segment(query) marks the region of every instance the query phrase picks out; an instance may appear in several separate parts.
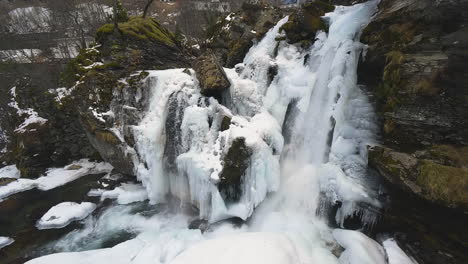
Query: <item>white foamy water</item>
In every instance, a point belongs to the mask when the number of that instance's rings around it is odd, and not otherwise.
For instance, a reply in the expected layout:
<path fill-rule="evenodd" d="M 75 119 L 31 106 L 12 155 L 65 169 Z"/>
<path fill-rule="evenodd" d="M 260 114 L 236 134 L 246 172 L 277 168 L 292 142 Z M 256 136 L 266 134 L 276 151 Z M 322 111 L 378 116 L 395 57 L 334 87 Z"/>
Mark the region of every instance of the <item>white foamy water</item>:
<path fill-rule="evenodd" d="M 232 84 L 224 106 L 213 99 L 207 99 L 200 95 L 197 81 L 192 72 L 184 73 L 182 69 L 150 72 L 149 80 L 152 88 L 148 112 L 139 125 L 134 127 L 140 159 L 134 161 L 137 165 L 136 173 L 148 192 L 148 198 L 152 204 L 164 203 L 169 195 L 176 196 L 183 202 L 194 204 L 200 209 L 199 216 L 212 223 L 235 216 L 248 221 L 238 227 L 227 222 L 214 225 L 204 233 L 186 228 L 192 217 L 162 213 L 150 216 L 127 209 L 109 208 L 100 218 L 90 220 L 83 231 L 76 231 L 58 242 L 56 247 L 73 251 L 88 250 L 80 252 L 54 254 L 33 260 L 27 263 L 185 263 L 282 263 L 344 263 L 349 264 L 386 263 L 386 253 L 381 245 L 358 231 L 331 228 L 323 215 L 323 201 L 342 204 L 335 217 L 338 224 L 342 225 L 346 217 L 359 213 L 364 224 L 372 225 L 376 217 L 359 206 L 363 204 L 379 209 L 380 204 L 368 183 L 366 145 L 374 142 L 375 120 L 372 107 L 367 98 L 357 85 L 357 65 L 363 46 L 359 41 L 360 32 L 376 11 L 378 1 L 348 7 L 340 7 L 326 16 L 331 25 L 329 33 L 319 32 L 314 45 L 307 51 L 281 41 L 275 53 L 279 28 L 288 20 L 283 18 L 247 55 L 243 63 L 225 71 Z M 233 142 L 242 137 L 251 154 L 237 201 L 225 200 L 217 187 L 222 175 L 223 159 Z M 110 248 L 72 247 L 96 233 L 103 236 L 123 230 L 137 236 Z M 232 119 L 228 129 L 220 131 L 221 122 L 225 116 Z M 269 67 L 277 67 L 278 74 L 272 80 L 268 80 Z M 165 126 L 167 117 L 180 129 L 171 131 Z M 337 257 L 341 245 L 345 250 Z M 168 163 L 174 163 L 171 169 L 166 168 Z"/>

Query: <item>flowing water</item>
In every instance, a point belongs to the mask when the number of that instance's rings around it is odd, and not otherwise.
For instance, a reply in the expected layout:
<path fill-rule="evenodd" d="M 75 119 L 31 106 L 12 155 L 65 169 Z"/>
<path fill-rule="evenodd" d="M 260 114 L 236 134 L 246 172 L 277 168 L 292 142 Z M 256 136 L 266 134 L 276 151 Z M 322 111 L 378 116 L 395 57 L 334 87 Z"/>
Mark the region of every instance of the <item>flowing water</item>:
<path fill-rule="evenodd" d="M 275 40 L 287 17 L 270 30 L 262 40 L 251 48 L 244 61 L 233 69 L 225 69 L 232 85 L 222 104 L 211 98 L 207 99 L 199 93 L 198 83 L 192 71 L 188 73 L 182 69 L 151 71 L 148 80 L 152 88 L 147 114 L 134 130 L 139 158 L 135 159 L 137 177 L 146 187 L 151 205 L 165 203 L 169 197 L 176 197 L 179 204 L 191 203 L 197 206 L 199 217 L 213 224 L 206 232 L 186 228 L 193 217 L 166 211 L 149 214 L 136 212 L 132 206 L 110 208 L 99 218 L 89 219 L 82 230 L 70 234 L 54 245 L 61 251 L 81 251 L 99 247 L 81 246 L 83 239 L 93 233 L 95 241 L 124 232 L 132 233 L 134 237 L 113 247 L 80 252 L 56 254 L 33 260 L 29 263 L 52 263 L 56 262 L 77 263 L 229 263 L 344 263 L 375 264 L 387 262 L 384 249 L 376 242 L 359 232 L 333 228 L 333 221 L 342 226 L 346 217 L 358 215 L 364 226 L 371 226 L 376 219 L 375 213 L 381 205 L 367 170 L 366 147 L 375 141 L 376 122 L 372 107 L 367 97 L 357 85 L 357 65 L 364 47 L 359 41 L 360 33 L 377 9 L 377 0 L 349 7 L 339 7 L 325 16 L 330 25 L 329 33 L 319 32 L 311 48 L 305 49 Z M 238 143 L 240 138 L 249 150 L 248 163 L 243 180 L 234 198 L 220 191 L 217 186 L 222 180 L 223 159 L 227 154 L 230 147 Z M 223 219 L 241 218 L 245 222 L 235 225 Z M 332 207 L 338 208 L 332 222 L 327 216 Z M 221 129 L 221 125 L 226 117 L 231 120 L 229 128 Z"/>

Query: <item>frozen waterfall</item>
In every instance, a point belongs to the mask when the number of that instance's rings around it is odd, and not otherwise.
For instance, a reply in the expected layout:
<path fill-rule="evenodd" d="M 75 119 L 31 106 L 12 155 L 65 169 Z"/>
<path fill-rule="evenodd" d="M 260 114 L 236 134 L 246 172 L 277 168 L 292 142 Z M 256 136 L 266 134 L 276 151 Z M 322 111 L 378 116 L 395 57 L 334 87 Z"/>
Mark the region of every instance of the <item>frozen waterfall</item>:
<path fill-rule="evenodd" d="M 169 197 L 176 197 L 178 202 L 193 204 L 199 209 L 199 217 L 216 224 L 203 234 L 197 229 L 187 229 L 189 217 L 180 215 L 158 214 L 149 218 L 131 214 L 129 210 L 109 210 L 104 217 L 86 225 L 87 233 L 97 226 L 109 228 L 118 225 L 119 229 L 141 229 L 137 237 L 110 248 L 81 252 L 56 254 L 33 260 L 28 263 L 93 263 L 108 262 L 111 258 L 113 263 L 267 263 L 271 264 L 324 263 L 382 264 L 387 262 L 384 248 L 361 232 L 332 228 L 325 215 L 330 207 L 339 208 L 334 216 L 336 223 L 342 227 L 345 219 L 354 215 L 360 217 L 364 225 L 372 225 L 376 215 L 372 209 L 381 207 L 367 172 L 367 146 L 375 141 L 376 122 L 372 106 L 364 92 L 357 86 L 357 63 L 364 47 L 359 41 L 360 33 L 377 9 L 378 0 L 348 7 L 340 6 L 325 16 L 330 25 L 329 33 L 319 32 L 313 45 L 308 50 L 276 40 L 281 26 L 289 19 L 285 17 L 251 48 L 243 63 L 225 71 L 232 84 L 224 104 L 201 95 L 194 72 L 181 69 L 150 71 L 146 81 L 151 84 L 150 101 L 145 117 L 133 129 L 139 155 L 135 160 L 137 176 L 146 188 L 151 204 L 165 203 Z M 225 192 L 219 187 L 223 180 L 224 160 L 233 146 L 242 148 L 247 164 L 239 187 L 234 196 L 232 190 Z M 219 220 L 238 218 L 246 221 L 239 227 Z M 73 243 L 81 237 L 77 234 L 66 237 L 61 243 Z M 268 70 L 273 67 L 277 69 L 277 73 L 272 79 Z M 340 246 L 346 250 L 337 257 Z M 229 125 L 222 127 L 225 119 L 229 120 Z"/>

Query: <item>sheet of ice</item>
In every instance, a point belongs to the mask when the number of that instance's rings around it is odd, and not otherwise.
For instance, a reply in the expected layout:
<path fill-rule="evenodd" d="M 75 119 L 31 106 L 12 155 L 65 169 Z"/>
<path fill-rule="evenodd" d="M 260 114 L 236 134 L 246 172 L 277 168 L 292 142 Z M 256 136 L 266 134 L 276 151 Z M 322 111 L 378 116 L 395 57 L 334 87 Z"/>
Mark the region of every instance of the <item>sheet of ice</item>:
<path fill-rule="evenodd" d="M 119 204 L 128 204 L 140 201 L 144 201 L 148 199 L 148 194 L 144 186 L 140 184 L 128 183 L 124 183 L 112 190 L 107 191 L 103 191 L 101 195 L 101 200 L 110 199 L 116 199 Z"/>
<path fill-rule="evenodd" d="M 10 238 L 11 237 L 6 237 L 0 236 L 0 249 L 1 249 L 7 246 L 12 244 L 13 242 L 14 244 L 14 239 Z"/>
<path fill-rule="evenodd" d="M 362 233 L 356 231 L 339 229 L 335 229 L 333 232 L 333 235 L 336 240 L 345 250 L 341 255 L 339 259 L 340 264 L 386 264 L 386 258 L 385 251 L 382 246 Z"/>
<path fill-rule="evenodd" d="M 74 221 L 81 220 L 87 217 L 96 209 L 96 204 L 88 202 L 83 202 L 79 204 L 74 202 L 64 202 L 50 208 L 36 223 L 36 227 L 41 230 L 46 229 L 53 229 L 62 228 Z"/>
<path fill-rule="evenodd" d="M 13 178 L 18 179 L 20 176 L 20 172 L 17 168 L 16 165 L 10 165 L 2 168 L 0 168 L 0 178 Z"/>
<path fill-rule="evenodd" d="M 383 242 L 383 246 L 387 254 L 389 264 L 416 264 L 417 262 L 413 260 L 399 247 L 397 243 L 394 239 L 390 238 L 391 239 L 388 239 Z"/>
<path fill-rule="evenodd" d="M 9 196 L 16 193 L 21 192 L 35 188 L 37 188 L 42 191 L 50 190 L 75 180 L 83 176 L 91 174 L 107 173 L 112 170 L 112 166 L 107 163 L 99 163 L 91 162 L 86 159 L 82 159 L 62 168 L 56 168 L 48 169 L 45 176 L 40 177 L 36 179 L 29 179 L 21 178 L 4 186 L 0 186 L 0 200 L 4 200 Z"/>

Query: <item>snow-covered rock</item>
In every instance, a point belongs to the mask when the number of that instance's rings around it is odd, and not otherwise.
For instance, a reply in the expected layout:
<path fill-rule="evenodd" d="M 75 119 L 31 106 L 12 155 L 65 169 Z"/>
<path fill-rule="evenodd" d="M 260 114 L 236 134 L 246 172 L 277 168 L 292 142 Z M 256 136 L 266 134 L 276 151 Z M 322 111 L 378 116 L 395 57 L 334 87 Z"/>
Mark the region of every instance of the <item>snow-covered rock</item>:
<path fill-rule="evenodd" d="M 43 229 L 62 228 L 74 221 L 81 220 L 85 218 L 89 215 L 96 209 L 96 204 L 88 202 L 83 202 L 79 204 L 74 202 L 64 202 L 55 206 L 48 210 L 46 214 L 43 215 L 36 225 L 37 228 L 42 230 Z"/>

